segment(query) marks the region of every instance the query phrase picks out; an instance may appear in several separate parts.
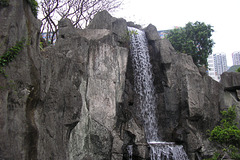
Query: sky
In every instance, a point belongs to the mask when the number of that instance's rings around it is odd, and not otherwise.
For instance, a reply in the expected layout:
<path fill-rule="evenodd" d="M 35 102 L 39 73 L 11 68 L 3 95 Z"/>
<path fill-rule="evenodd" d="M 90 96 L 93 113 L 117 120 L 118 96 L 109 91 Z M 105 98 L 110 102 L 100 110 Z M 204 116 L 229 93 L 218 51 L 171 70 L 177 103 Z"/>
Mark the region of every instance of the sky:
<path fill-rule="evenodd" d="M 213 53 L 225 53 L 227 56 L 227 60 L 228 66 L 232 66 L 232 53 L 236 51 L 240 51 L 240 0 L 146 0 L 142 1 L 138 0 L 124 0 L 121 8 L 111 14 L 115 17 L 119 18 L 123 18 L 128 21 L 132 21 L 145 27 L 149 24 L 153 24 L 159 30 L 164 30 L 173 29 L 175 26 L 184 27 L 186 23 L 199 21 L 212 26 L 214 30 L 212 38 L 215 43 L 213 49 Z"/>

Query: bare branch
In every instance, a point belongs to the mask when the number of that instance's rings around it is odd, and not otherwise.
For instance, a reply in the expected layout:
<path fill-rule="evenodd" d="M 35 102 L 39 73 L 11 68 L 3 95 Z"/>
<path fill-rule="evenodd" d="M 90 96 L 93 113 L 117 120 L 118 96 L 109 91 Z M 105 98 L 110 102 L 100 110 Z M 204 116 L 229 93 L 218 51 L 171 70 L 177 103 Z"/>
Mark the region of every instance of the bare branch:
<path fill-rule="evenodd" d="M 43 15 L 42 22 L 41 33 L 46 32 L 49 37 L 50 35 L 51 43 L 53 43 L 54 36 L 57 36 L 58 27 L 57 25 L 58 21 L 65 18 L 69 18 L 72 22 L 75 27 L 80 28 L 85 28 L 88 24 L 95 14 L 103 10 L 112 11 L 118 8 L 122 4 L 122 0 L 41 0 L 40 3 L 40 9 Z"/>

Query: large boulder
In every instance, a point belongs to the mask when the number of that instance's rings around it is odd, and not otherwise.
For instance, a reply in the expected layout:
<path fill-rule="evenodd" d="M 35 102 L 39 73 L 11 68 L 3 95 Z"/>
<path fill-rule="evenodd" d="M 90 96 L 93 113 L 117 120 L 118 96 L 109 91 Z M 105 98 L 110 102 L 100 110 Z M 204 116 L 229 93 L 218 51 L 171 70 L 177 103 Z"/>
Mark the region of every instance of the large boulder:
<path fill-rule="evenodd" d="M 127 34 L 127 23 L 125 19 L 121 18 L 116 18 L 111 16 L 108 12 L 104 10 L 95 15 L 91 22 L 90 23 L 87 28 L 90 29 L 107 29 L 111 31 L 115 34 L 117 35 L 117 41 L 119 41 L 121 43 L 125 43 Z"/>
<path fill-rule="evenodd" d="M 221 75 L 221 79 L 220 83 L 222 83 L 224 87 L 228 88 L 231 87 L 235 87 L 236 89 L 240 89 L 240 73 L 238 72 L 225 72 Z"/>

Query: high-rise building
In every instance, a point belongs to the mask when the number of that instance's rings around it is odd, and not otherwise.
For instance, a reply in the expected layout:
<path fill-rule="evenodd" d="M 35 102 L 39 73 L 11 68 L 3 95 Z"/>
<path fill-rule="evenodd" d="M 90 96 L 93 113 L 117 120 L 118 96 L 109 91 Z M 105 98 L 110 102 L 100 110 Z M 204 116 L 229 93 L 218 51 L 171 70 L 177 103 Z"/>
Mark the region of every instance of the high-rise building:
<path fill-rule="evenodd" d="M 209 55 L 208 60 L 208 75 L 217 81 L 221 80 L 220 79 L 220 75 L 228 69 L 227 64 L 226 54 L 224 53 L 219 53 L 215 54 Z"/>
<path fill-rule="evenodd" d="M 208 62 L 208 75 L 214 79 L 214 80 L 218 81 L 218 77 L 216 71 L 215 73 L 214 60 L 213 55 L 209 55 L 207 60 Z"/>
<path fill-rule="evenodd" d="M 218 78 L 220 81 L 220 76 L 223 72 L 227 71 L 228 67 L 227 68 L 227 63 L 226 54 L 224 53 L 216 53 L 218 54 L 213 54 L 215 70 L 216 74 L 217 72 Z"/>
<path fill-rule="evenodd" d="M 233 65 L 240 65 L 240 51 L 236 51 L 238 52 L 233 52 L 232 55 Z"/>

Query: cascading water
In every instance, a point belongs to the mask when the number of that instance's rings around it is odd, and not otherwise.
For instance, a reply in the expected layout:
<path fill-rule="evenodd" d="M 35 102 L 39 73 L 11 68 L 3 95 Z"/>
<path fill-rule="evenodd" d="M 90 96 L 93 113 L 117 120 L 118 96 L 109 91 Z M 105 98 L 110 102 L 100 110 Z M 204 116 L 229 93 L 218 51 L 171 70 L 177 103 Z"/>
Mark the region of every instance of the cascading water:
<path fill-rule="evenodd" d="M 145 32 L 129 27 L 129 30 L 131 38 L 131 53 L 132 63 L 134 75 L 134 89 L 137 95 L 137 103 L 140 107 L 141 113 L 144 123 L 144 127 L 146 136 L 148 141 L 159 141 L 158 136 L 158 129 L 155 110 L 156 112 L 156 104 L 154 94 L 154 88 L 153 84 L 151 66 L 149 54 L 148 47 L 145 35 Z"/>
<path fill-rule="evenodd" d="M 128 145 L 127 148 L 129 160 L 132 160 L 133 146 L 134 145 Z"/>
<path fill-rule="evenodd" d="M 155 91 L 153 83 L 152 72 L 151 70 L 152 68 L 149 55 L 147 40 L 144 32 L 132 27 L 128 27 L 129 32 L 131 37 L 131 54 L 132 64 L 134 76 L 134 89 L 137 95 L 137 105 L 139 105 L 141 111 L 141 115 L 144 123 L 144 129 L 146 137 L 151 149 L 150 154 L 152 160 L 166 160 L 170 159 L 177 160 L 188 160 L 186 153 L 181 145 L 176 145 L 172 142 L 161 142 L 161 137 L 158 136 L 158 127 L 156 115 L 156 106 Z"/>
<path fill-rule="evenodd" d="M 173 142 L 149 142 L 149 143 L 151 150 L 150 149 L 151 160 L 188 160 L 188 157 L 184 150 L 182 145 L 177 145 Z"/>

